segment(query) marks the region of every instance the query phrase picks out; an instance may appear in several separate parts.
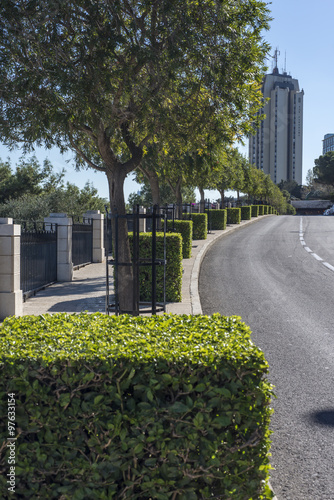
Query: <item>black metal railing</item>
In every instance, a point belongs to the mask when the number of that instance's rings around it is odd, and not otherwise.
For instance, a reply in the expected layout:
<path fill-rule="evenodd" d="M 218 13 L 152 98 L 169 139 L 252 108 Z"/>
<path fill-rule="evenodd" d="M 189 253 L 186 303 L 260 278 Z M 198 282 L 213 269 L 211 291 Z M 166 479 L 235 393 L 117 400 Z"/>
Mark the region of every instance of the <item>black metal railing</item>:
<path fill-rule="evenodd" d="M 84 218 L 82 222 L 76 221 L 75 223 L 73 220 L 72 233 L 72 258 L 73 266 L 78 266 L 87 264 L 92 262 L 93 242 L 93 224 L 92 219 L 88 219 Z"/>
<path fill-rule="evenodd" d="M 118 215 L 106 213 L 105 223 L 106 225 L 105 233 L 106 253 L 107 257 L 106 262 L 106 313 L 115 312 L 116 315 L 126 312 L 136 315 L 140 313 L 150 313 L 155 314 L 160 311 L 165 312 L 166 306 L 166 215 L 159 212 L 156 206 L 151 213 L 141 214 L 138 206 L 132 214 Z M 121 269 L 131 268 L 132 282 L 132 307 L 131 311 L 125 311 L 121 309 L 119 297 Z M 122 262 L 119 256 L 119 250 L 120 228 L 125 218 L 128 226 L 130 221 L 133 228 L 130 247 L 131 253 L 131 262 Z M 151 221 L 151 231 L 152 233 L 150 255 L 142 256 L 140 248 L 140 220 Z M 145 268 L 149 270 L 150 292 L 148 301 L 141 301 L 141 284 L 146 278 Z M 157 256 L 157 231 L 160 224 L 160 229 L 164 234 L 163 241 L 163 255 Z M 114 303 L 111 302 L 109 282 L 109 264 L 113 265 L 114 291 Z M 159 277 L 160 290 L 159 295 L 162 300 L 158 300 L 157 285 L 157 268 L 162 268 L 162 272 Z M 110 253 L 109 244 L 113 240 L 113 247 L 112 258 L 107 258 Z M 112 240 L 112 233 L 115 235 Z"/>
<path fill-rule="evenodd" d="M 31 294 L 52 283 L 57 281 L 57 225 L 48 223 L 38 222 L 27 222 L 15 221 L 15 223 L 21 223 L 21 251 L 20 264 L 21 268 L 20 281 L 20 285 L 23 292 L 24 299 Z"/>

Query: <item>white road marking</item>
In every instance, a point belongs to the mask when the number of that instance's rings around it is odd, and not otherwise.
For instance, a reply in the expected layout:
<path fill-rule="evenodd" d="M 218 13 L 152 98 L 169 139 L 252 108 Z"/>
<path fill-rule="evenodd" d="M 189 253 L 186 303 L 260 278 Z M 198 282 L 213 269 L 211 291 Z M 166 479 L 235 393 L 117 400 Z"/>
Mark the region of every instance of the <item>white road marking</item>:
<path fill-rule="evenodd" d="M 326 262 L 323 262 L 323 265 L 327 267 L 329 269 L 333 271 L 334 271 L 334 266 L 333 266 L 330 264 Z"/>
<path fill-rule="evenodd" d="M 322 258 L 311 250 L 308 246 L 307 248 L 304 238 L 303 229 L 303 221 L 301 217 L 300 222 L 300 230 L 299 235 L 301 244 L 307 252 L 311 254 L 317 261 L 322 262 L 322 264 L 332 271 L 334 272 L 334 266 L 326 262 L 324 262 Z"/>

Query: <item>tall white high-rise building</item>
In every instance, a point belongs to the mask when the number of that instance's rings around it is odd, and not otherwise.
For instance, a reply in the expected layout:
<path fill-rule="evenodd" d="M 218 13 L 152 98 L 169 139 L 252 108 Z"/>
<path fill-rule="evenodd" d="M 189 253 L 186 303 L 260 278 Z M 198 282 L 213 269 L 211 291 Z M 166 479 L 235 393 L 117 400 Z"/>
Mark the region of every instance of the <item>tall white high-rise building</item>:
<path fill-rule="evenodd" d="M 250 137 L 249 144 L 249 162 L 270 175 L 273 182 L 277 184 L 282 180 L 293 180 L 302 185 L 302 151 L 303 129 L 303 101 L 304 91 L 299 89 L 299 83 L 284 71 L 281 75 L 277 67 L 277 50 L 275 55 L 276 65 L 272 73 L 265 76 L 262 87 L 263 96 L 270 99 L 259 112 L 260 115 L 265 115 L 255 135 Z"/>

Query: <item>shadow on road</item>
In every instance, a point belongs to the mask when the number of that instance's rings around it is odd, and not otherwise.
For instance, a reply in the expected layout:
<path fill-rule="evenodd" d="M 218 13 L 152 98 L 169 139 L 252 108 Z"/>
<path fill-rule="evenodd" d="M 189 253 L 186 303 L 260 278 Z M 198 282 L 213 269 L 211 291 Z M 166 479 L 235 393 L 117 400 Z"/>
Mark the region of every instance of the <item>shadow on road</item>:
<path fill-rule="evenodd" d="M 326 409 L 328 410 L 324 410 L 312 413 L 311 416 L 312 421 L 323 426 L 332 427 L 334 427 L 334 409 Z"/>

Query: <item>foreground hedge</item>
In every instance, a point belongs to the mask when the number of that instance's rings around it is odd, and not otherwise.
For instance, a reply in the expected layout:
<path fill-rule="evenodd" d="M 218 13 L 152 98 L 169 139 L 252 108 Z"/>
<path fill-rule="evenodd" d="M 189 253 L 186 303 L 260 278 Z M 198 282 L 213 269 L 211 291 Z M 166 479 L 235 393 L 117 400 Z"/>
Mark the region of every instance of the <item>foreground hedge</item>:
<path fill-rule="evenodd" d="M 210 230 L 222 230 L 226 229 L 227 219 L 227 214 L 225 209 L 218 209 L 220 210 L 213 209 L 209 209 L 205 211 L 208 215 L 208 226 Z"/>
<path fill-rule="evenodd" d="M 264 205 L 259 205 L 259 215 L 264 215 Z"/>
<path fill-rule="evenodd" d="M 171 302 L 179 302 L 183 299 L 181 295 L 182 283 L 182 238 L 180 234 L 172 233 L 166 233 L 166 257 L 167 261 L 166 270 L 166 301 Z M 140 286 L 140 301 L 151 301 L 152 273 L 151 266 L 145 266 L 140 268 L 139 276 Z M 140 259 L 151 259 L 152 255 L 152 233 L 139 233 L 139 255 Z M 163 266 L 157 266 L 157 301 L 163 301 Z M 163 233 L 157 233 L 156 240 L 156 259 L 164 259 L 164 237 Z M 129 236 L 132 249 L 132 240 L 133 234 L 129 232 Z"/>
<path fill-rule="evenodd" d="M 168 231 L 171 231 L 176 233 L 180 233 L 182 237 L 182 257 L 188 259 L 186 258 L 191 258 L 192 245 L 193 233 L 193 222 L 185 220 L 173 220 L 175 221 L 169 220 L 167 222 L 167 227 Z"/>
<path fill-rule="evenodd" d="M 249 330 L 237 317 L 175 316 L 136 317 L 122 316 L 58 314 L 6 319 L 0 329 L 1 396 L 0 433 L 2 441 L 8 438 L 7 394 L 15 394 L 16 451 L 16 498 L 77 500 L 82 499 L 187 499 L 220 498 L 238 500 L 272 498 L 265 484 L 268 472 L 269 429 L 271 387 L 266 380 L 268 366 L 261 351 L 250 342 Z M 9 448 L 1 456 L 0 486 L 3 498 L 9 498 L 7 479 Z"/>
<path fill-rule="evenodd" d="M 239 208 L 227 208 L 227 223 L 230 224 L 240 224 L 241 220 L 241 209 Z"/>

